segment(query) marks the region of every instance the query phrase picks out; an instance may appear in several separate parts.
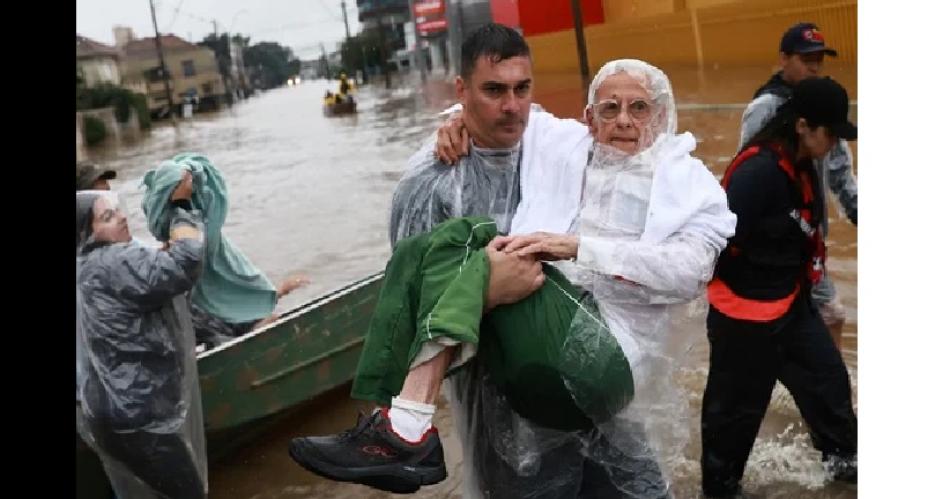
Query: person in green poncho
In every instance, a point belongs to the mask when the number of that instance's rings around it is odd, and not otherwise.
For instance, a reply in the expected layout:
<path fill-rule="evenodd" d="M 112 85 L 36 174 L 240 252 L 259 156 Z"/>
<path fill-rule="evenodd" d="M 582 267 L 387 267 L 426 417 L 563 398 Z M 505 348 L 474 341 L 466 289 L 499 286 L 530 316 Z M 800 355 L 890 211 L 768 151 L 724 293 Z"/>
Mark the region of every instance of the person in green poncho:
<path fill-rule="evenodd" d="M 188 170 L 193 175 L 194 191 L 190 200 L 206 224 L 208 241 L 203 272 L 191 293 L 191 309 L 197 342 L 207 347 L 214 347 L 275 321 L 277 317 L 274 311 L 278 299 L 310 282 L 304 276 L 292 276 L 276 287 L 222 232 L 228 209 L 228 192 L 224 178 L 207 157 L 194 153 L 181 153 L 162 163 L 156 168 L 147 172 L 143 180 L 146 191 L 142 203 L 149 230 L 155 238 L 161 241 L 168 241 L 167 222 L 170 212 L 163 201 L 175 186 L 175 180 Z"/>

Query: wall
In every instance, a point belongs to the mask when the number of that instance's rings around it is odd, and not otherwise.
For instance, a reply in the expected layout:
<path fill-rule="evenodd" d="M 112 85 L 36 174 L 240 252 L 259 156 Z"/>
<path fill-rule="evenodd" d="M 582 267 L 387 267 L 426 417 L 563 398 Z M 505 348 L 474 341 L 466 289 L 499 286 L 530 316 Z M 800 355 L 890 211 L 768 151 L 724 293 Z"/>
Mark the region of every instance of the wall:
<path fill-rule="evenodd" d="M 518 10 L 519 0 L 491 0 L 490 3 L 492 18 L 494 22 L 508 26 L 516 29 L 520 28 L 520 22 Z"/>
<path fill-rule="evenodd" d="M 115 115 L 114 107 L 108 107 L 90 110 L 77 111 L 76 116 L 77 138 L 77 160 L 85 159 L 86 153 L 84 140 L 83 119 L 84 116 L 92 116 L 97 118 L 104 123 L 106 130 L 106 139 L 120 139 L 124 140 L 137 138 L 141 135 L 140 124 L 136 112 L 132 108 L 127 123 L 119 123 Z"/>
<path fill-rule="evenodd" d="M 191 88 L 197 89 L 199 97 L 221 96 L 225 94 L 225 88 L 215 60 L 214 53 L 209 49 L 203 47 L 189 50 L 177 50 L 165 53 L 165 64 L 171 76 L 170 85 L 172 89 L 174 104 L 181 104 L 183 94 Z M 122 77 L 132 85 L 141 84 L 144 80 L 144 72 L 159 65 L 158 57 L 122 59 Z M 166 105 L 164 82 L 160 81 L 147 83 L 149 106 L 152 111 Z M 195 72 L 195 76 L 185 77 L 182 62 L 187 60 L 193 61 Z M 212 92 L 206 92 L 202 87 L 206 84 L 210 84 Z"/>
<path fill-rule="evenodd" d="M 490 0 L 446 0 L 445 4 L 448 27 L 447 31 L 449 59 L 452 72 L 456 74 L 460 71 L 461 45 L 465 37 L 483 25 L 493 21 Z"/>
<path fill-rule="evenodd" d="M 632 15 L 629 10 L 648 4 L 631 0 L 605 0 L 605 24 L 585 27 L 585 35 L 592 72 L 610 59 L 635 57 L 656 64 L 697 64 L 701 52 L 705 66 L 765 64 L 777 62 L 780 37 L 787 28 L 797 22 L 808 20 L 816 23 L 825 34 L 828 45 L 838 50 L 840 62 L 857 63 L 857 0 L 826 1 L 818 0 L 689 0 L 678 9 L 675 1 L 669 5 L 671 12 L 638 17 Z M 577 71 L 577 59 L 573 29 L 527 37 L 532 53 L 536 71 Z M 692 11 L 687 8 L 690 4 L 701 6 Z M 695 37 L 693 11 L 699 38 Z"/>
<path fill-rule="evenodd" d="M 574 25 L 571 0 L 519 0 L 519 19 L 523 33 L 526 37 L 563 30 L 573 30 Z M 585 27 L 604 23 L 604 12 L 602 0 L 580 0 L 582 15 Z"/>
<path fill-rule="evenodd" d="M 118 66 L 115 60 L 110 57 L 98 57 L 96 58 L 77 60 L 77 64 L 82 74 L 87 87 L 92 87 L 101 84 L 106 84 L 119 85 L 121 80 Z"/>
<path fill-rule="evenodd" d="M 82 128 L 82 115 L 77 112 L 76 115 L 76 158 L 77 162 L 85 160 L 87 156 L 83 135 Z"/>

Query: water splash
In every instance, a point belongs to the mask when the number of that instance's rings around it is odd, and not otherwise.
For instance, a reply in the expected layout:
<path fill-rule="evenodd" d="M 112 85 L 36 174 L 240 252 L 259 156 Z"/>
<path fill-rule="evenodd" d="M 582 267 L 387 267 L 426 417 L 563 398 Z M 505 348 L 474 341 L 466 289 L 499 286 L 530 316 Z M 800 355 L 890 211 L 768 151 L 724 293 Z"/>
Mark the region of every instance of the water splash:
<path fill-rule="evenodd" d="M 757 438 L 747 464 L 743 481 L 748 489 L 753 490 L 761 486 L 770 485 L 779 482 L 790 482 L 809 490 L 817 490 L 831 481 L 831 477 L 821 463 L 821 453 L 813 448 L 807 432 L 800 422 L 790 424 L 777 436 L 769 438 Z"/>

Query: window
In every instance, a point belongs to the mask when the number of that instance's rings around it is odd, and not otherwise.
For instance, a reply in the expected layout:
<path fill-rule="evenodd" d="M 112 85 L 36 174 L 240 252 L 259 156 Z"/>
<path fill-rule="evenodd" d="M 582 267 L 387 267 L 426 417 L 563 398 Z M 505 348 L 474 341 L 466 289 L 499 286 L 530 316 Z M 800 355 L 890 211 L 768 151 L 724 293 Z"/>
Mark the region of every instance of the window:
<path fill-rule="evenodd" d="M 193 76 L 196 74 L 194 66 L 194 62 L 191 60 L 182 61 L 182 65 L 184 76 L 188 77 Z"/>
<path fill-rule="evenodd" d="M 154 67 L 156 68 L 151 68 L 145 71 L 144 75 L 146 80 L 153 83 L 156 82 L 163 82 L 162 72 L 160 67 Z"/>
<path fill-rule="evenodd" d="M 207 83 L 202 84 L 202 93 L 205 95 L 212 95 L 214 90 L 214 84 L 211 82 Z"/>

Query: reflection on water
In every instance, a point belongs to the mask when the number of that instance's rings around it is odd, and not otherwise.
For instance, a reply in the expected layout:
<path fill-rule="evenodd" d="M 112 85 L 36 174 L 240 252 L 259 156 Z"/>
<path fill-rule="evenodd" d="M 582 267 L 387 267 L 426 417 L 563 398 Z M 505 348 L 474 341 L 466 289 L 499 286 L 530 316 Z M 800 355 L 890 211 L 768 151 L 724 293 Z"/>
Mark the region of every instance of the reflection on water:
<path fill-rule="evenodd" d="M 231 206 L 224 232 L 275 282 L 294 273 L 308 274 L 314 283 L 285 298 L 279 309 L 284 310 L 382 268 L 388 256 L 387 226 L 390 197 L 408 158 L 440 121 L 435 113 L 453 103 L 453 88 L 448 80 L 430 79 L 426 85 L 406 84 L 389 92 L 373 86 L 358 89 L 359 114 L 331 119 L 322 115 L 323 81 L 274 90 L 217 113 L 200 115 L 177 126 L 159 125 L 140 143 L 112 145 L 90 153 L 90 157 L 120 172 L 115 187 L 125 196 L 134 235 L 150 241 L 139 206 L 143 195 L 138 183 L 145 171 L 181 151 L 205 153 L 227 178 Z M 369 406 L 349 400 L 345 388 L 315 400 L 257 442 L 211 467 L 211 497 L 223 499 L 311 498 L 322 497 L 382 498 L 390 496 L 364 487 L 329 482 L 303 471 L 288 458 L 286 444 L 292 436 L 337 432 L 353 425 L 358 411 Z M 745 473 L 745 489 L 764 497 L 856 497 L 854 487 L 825 483 L 817 452 L 811 448 L 806 431 L 787 391 L 778 388 Z M 697 497 L 699 489 L 699 412 L 708 363 L 708 346 L 705 339 L 704 306 L 700 303 L 686 307 L 673 332 L 689 347 L 689 361 L 678 377 L 690 393 L 691 443 L 674 469 L 674 490 L 679 497 Z M 667 68 L 678 103 L 744 103 L 769 75 L 768 67 L 710 70 L 701 78 L 694 68 Z M 843 356 L 851 372 L 856 397 L 857 365 L 856 229 L 841 216 L 831 217 L 830 270 L 848 314 Z M 693 109 L 679 111 L 680 131 L 690 130 L 699 140 L 697 154 L 716 174 L 720 175 L 736 150 L 741 109 Z M 535 100 L 559 116 L 579 116 L 582 103 L 576 74 L 536 74 Z M 451 476 L 444 483 L 423 489 L 418 495 L 426 498 L 461 497 L 460 450 L 447 408 L 443 403 L 437 416 Z M 827 72 L 841 81 L 857 100 L 855 70 L 829 67 Z"/>

